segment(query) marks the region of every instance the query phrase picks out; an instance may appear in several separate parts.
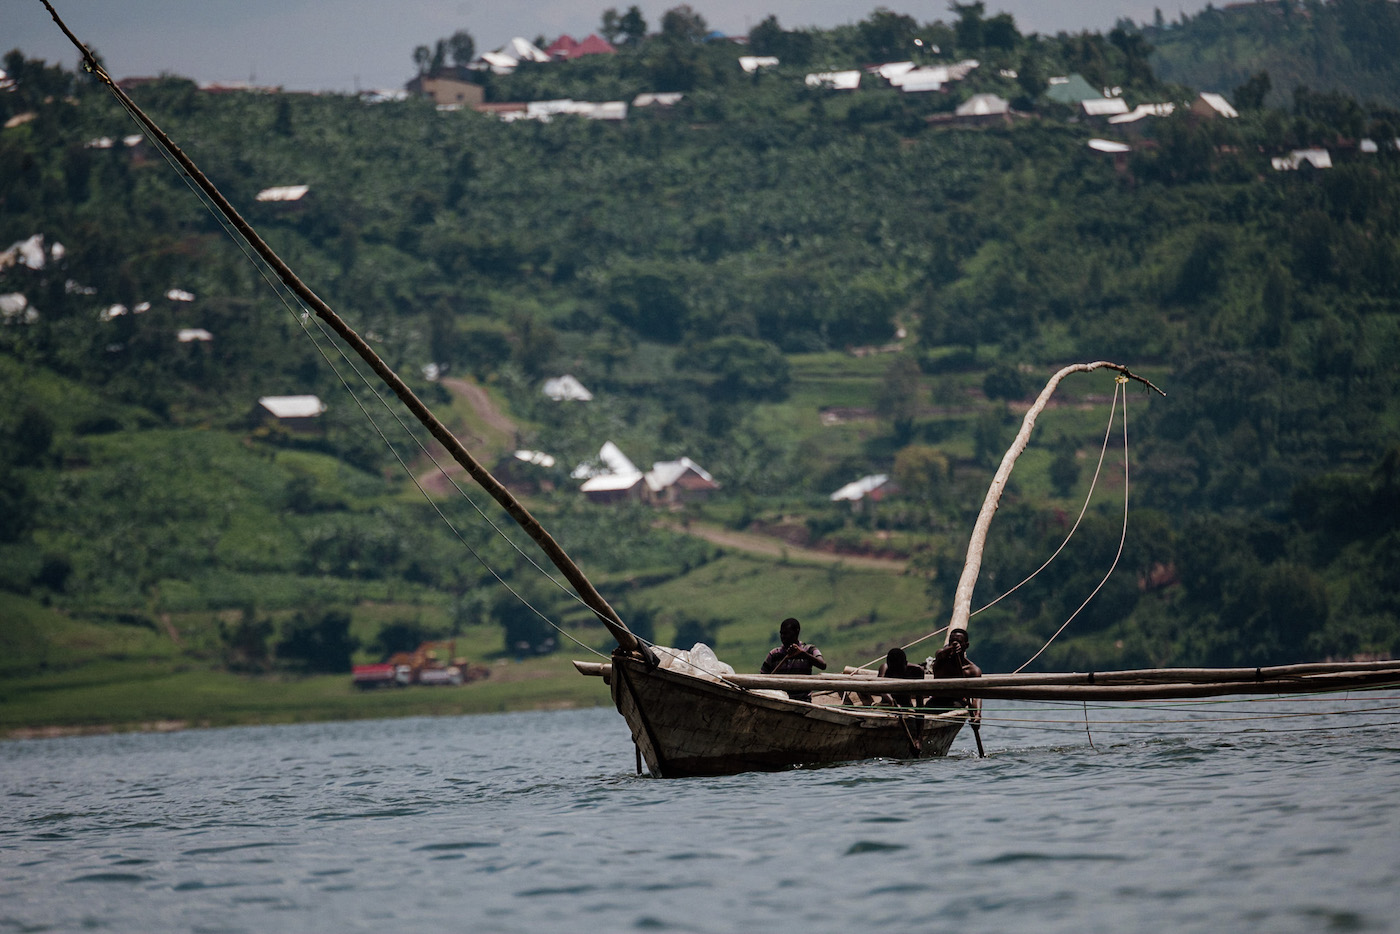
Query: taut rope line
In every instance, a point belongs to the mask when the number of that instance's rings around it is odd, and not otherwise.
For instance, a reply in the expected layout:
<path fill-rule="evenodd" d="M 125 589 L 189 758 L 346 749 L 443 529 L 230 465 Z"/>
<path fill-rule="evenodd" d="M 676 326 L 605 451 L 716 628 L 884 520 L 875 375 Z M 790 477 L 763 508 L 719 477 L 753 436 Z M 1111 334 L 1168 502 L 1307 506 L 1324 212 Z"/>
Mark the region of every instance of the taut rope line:
<path fill-rule="evenodd" d="M 1019 673 L 1044 652 L 1049 646 L 1068 626 L 1100 591 L 1116 568 L 1124 548 L 1128 526 L 1129 478 L 1127 419 L 1127 397 L 1124 391 L 1123 419 L 1124 469 L 1123 523 L 1117 551 L 1110 567 L 1100 582 L 1060 627 L 1033 656 L 1011 673 Z M 1121 376 L 1116 379 L 1120 384 L 1126 380 Z M 1118 395 L 1115 389 L 1115 400 Z"/>
<path fill-rule="evenodd" d="M 1095 491 L 1103 466 L 1116 415 L 1119 396 L 1121 390 L 1126 407 L 1126 391 L 1121 377 L 1115 380 L 1115 391 L 1100 453 L 1093 476 L 1079 513 L 1074 524 L 1055 551 L 1048 557 L 1042 565 L 1015 585 L 988 603 L 972 612 L 969 616 L 975 616 L 999 603 L 1043 572 L 1062 552 L 1081 524 Z M 906 650 L 948 630 L 947 625 L 917 638 L 901 647 Z M 882 660 L 877 658 L 860 667 L 868 668 Z"/>

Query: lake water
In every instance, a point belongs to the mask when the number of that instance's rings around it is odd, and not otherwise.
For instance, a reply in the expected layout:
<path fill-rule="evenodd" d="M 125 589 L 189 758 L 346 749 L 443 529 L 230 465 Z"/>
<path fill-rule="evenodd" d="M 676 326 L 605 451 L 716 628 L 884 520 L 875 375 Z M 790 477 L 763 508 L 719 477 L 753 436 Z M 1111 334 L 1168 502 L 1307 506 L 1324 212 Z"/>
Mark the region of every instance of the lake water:
<path fill-rule="evenodd" d="M 612 709 L 80 737 L 0 742 L 0 930 L 234 931 L 891 931 L 1102 932 L 1131 930 L 1312 932 L 1400 930 L 1400 698 L 1359 695 L 1348 700 L 1183 705 L 1166 709 L 989 705 L 981 760 L 966 730 L 947 759 L 910 763 L 884 761 L 712 779 L 658 780 L 637 776 L 625 724 Z M 1287 721 L 1263 716 L 1278 709 L 1301 715 Z"/>

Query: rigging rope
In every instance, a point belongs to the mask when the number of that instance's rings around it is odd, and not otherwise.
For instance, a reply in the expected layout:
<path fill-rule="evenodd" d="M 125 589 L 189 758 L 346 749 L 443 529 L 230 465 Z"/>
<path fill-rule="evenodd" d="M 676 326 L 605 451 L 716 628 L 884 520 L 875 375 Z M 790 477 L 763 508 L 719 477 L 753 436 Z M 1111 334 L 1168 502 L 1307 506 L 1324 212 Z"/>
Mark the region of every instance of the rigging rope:
<path fill-rule="evenodd" d="M 988 603 L 973 611 L 969 616 L 974 616 L 994 606 L 1032 580 L 1048 567 L 1063 551 L 1081 524 L 1095 491 L 1100 477 L 1112 431 L 1120 392 L 1123 396 L 1126 416 L 1126 378 L 1120 376 L 1115 379 L 1115 389 L 1109 417 L 1095 470 L 1080 510 L 1075 522 L 1058 547 L 1040 566 L 1015 585 Z M 900 647 L 906 650 L 947 631 L 948 626 L 943 626 Z M 859 667 L 867 668 L 883 660 L 876 658 Z"/>
<path fill-rule="evenodd" d="M 1124 479 L 1123 512 L 1123 524 L 1117 551 L 1110 567 L 1099 583 L 1074 612 L 1034 655 L 1011 673 L 1019 673 L 1044 652 L 1049 646 L 1068 626 L 1100 591 L 1116 568 L 1124 549 L 1128 525 L 1129 481 L 1127 405 L 1127 395 L 1125 389 L 1123 409 Z M 1116 377 L 1116 382 L 1121 386 L 1127 383 L 1126 377 L 1120 376 Z"/>

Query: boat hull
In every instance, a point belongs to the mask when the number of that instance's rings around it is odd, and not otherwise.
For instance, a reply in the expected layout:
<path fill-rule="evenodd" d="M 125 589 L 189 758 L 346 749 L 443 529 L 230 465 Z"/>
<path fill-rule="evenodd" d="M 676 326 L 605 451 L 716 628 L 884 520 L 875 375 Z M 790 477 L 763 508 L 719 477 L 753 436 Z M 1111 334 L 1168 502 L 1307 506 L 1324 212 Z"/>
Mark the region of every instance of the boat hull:
<path fill-rule="evenodd" d="M 754 694 L 728 685 L 645 665 L 642 661 L 620 654 L 613 656 L 609 680 L 614 704 L 627 722 L 641 756 L 653 776 L 666 778 L 733 774 L 875 758 L 909 759 L 945 756 L 968 714 L 960 709 L 937 714 L 899 714 L 865 708 L 830 707 Z"/>

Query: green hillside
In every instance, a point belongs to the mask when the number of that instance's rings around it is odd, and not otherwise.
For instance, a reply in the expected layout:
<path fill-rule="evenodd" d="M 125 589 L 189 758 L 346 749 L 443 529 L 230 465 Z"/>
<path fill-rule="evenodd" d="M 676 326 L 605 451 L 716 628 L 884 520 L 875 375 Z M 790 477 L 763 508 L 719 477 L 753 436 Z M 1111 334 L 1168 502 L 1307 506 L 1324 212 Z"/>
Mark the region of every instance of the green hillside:
<path fill-rule="evenodd" d="M 1142 34 L 1154 50 L 1151 59 L 1154 70 L 1162 80 L 1229 94 L 1244 85 L 1251 97 L 1261 89 L 1270 105 L 1302 111 L 1315 107 L 1344 111 L 1335 117 L 1361 116 L 1350 100 L 1369 102 L 1388 110 L 1392 136 L 1400 106 L 1400 65 L 1394 52 L 1400 45 L 1400 8 L 1388 0 L 1263 0 L 1216 8 L 1212 6 L 1194 16 L 1183 15 L 1174 23 L 1143 24 Z M 1365 131 L 1363 125 L 1346 128 L 1352 136 Z M 1295 102 L 1295 90 L 1305 89 L 1301 99 Z M 1259 75 L 1267 76 L 1267 84 L 1259 84 Z M 1310 99 L 1321 92 L 1322 100 Z"/>
<path fill-rule="evenodd" d="M 1191 89 L 1157 80 L 1139 35 L 1030 37 L 971 3 L 950 23 L 923 24 L 880 10 L 852 28 L 792 32 L 766 20 L 750 51 L 787 50 L 779 67 L 745 75 L 735 47 L 662 32 L 605 57 L 535 66 L 486 80 L 490 101 L 631 99 L 639 91 L 682 91 L 674 107 L 633 108 L 620 124 L 563 116 L 546 123 L 332 95 L 211 94 L 169 77 L 132 92 L 289 261 L 491 465 L 519 446 L 556 458 L 524 488 L 530 506 L 640 633 L 667 643 L 707 641 L 740 670 L 754 668 L 788 614 L 839 664 L 861 663 L 943 624 L 977 507 L 1027 402 L 1059 365 L 1103 358 L 1127 364 L 1169 392 L 1164 400 L 1128 387 L 1131 517 L 1114 576 L 1036 663 L 1042 669 L 1279 662 L 1397 652 L 1400 633 L 1400 156 L 1337 150 L 1330 170 L 1274 172 L 1271 157 L 1351 133 L 1325 107 L 1302 116 L 1259 107 L 1232 121 L 1190 114 Z M 3 64 L 17 84 L 0 102 L 0 247 L 44 234 L 45 263 L 0 267 L 0 296 L 10 296 L 0 338 L 0 588 L 0 728 L 161 721 L 220 723 L 607 702 L 603 687 L 570 674 L 566 657 L 609 648 L 607 635 L 448 488 L 415 486 L 431 464 L 333 349 L 275 294 L 155 151 L 120 143 L 132 124 L 101 88 L 15 52 Z M 1017 471 L 992 531 L 977 597 L 987 601 L 1034 570 L 1063 540 L 1091 483 L 1115 391 L 1111 375 L 1067 380 Z M 1095 501 L 1067 550 L 1033 582 L 974 620 L 974 655 L 986 671 L 1014 669 L 1042 647 L 1113 565 L 1122 532 L 1123 442 L 1113 435 Z M 584 502 L 568 472 L 611 439 L 639 466 L 690 456 L 721 488 L 678 511 Z M 492 676 L 464 687 L 354 694 L 347 667 L 440 636 Z M 1044 97 L 1049 78 L 1074 72 L 1137 103 L 1178 101 L 1117 159 L 1085 145 L 1113 132 Z M 918 37 L 933 63 L 980 62 L 944 93 L 906 94 L 867 78 L 855 93 L 807 87 L 805 73 L 895 58 Z M 316 393 L 328 406 L 309 432 L 269 423 L 259 397 Z M 900 492 L 858 509 L 828 497 L 843 484 L 884 472 Z M 1016 118 L 967 126 L 952 111 L 975 92 L 1011 99 Z M 714 545 L 685 525 L 754 532 L 775 545 L 764 556 Z M 539 387 L 562 372 L 579 377 L 593 402 L 552 403 Z M 1346 100 L 1345 118 L 1382 139 L 1389 113 Z M 571 645 L 498 585 L 495 574 L 587 645 Z M 302 203 L 259 203 L 262 188 L 308 184 Z M 474 385 L 505 413 L 493 421 L 464 392 Z M 893 573 L 857 565 L 871 554 L 905 562 Z M 176 340 L 195 327 L 213 340 Z"/>

